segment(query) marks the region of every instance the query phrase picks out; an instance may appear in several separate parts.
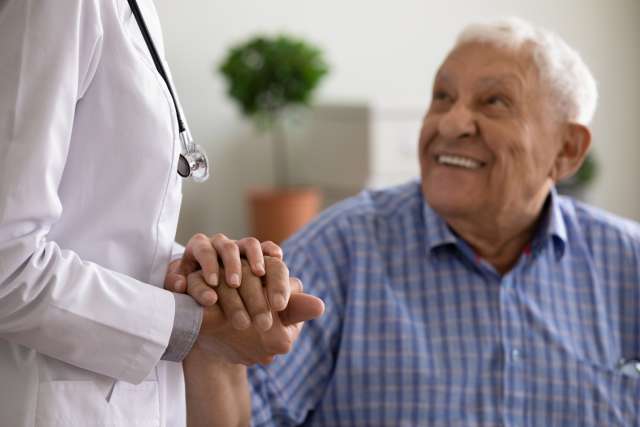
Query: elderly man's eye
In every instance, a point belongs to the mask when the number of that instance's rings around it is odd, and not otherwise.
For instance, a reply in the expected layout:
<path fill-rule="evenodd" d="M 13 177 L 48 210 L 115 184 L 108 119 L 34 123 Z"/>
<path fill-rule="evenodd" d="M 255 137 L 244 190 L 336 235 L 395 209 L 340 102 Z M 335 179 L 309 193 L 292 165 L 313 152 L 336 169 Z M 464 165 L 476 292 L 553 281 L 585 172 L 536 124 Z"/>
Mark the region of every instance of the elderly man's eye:
<path fill-rule="evenodd" d="M 450 97 L 448 93 L 444 91 L 434 91 L 433 98 L 433 100 L 441 101 L 445 101 L 450 99 Z"/>
<path fill-rule="evenodd" d="M 485 103 L 488 105 L 493 106 L 508 107 L 509 105 L 509 101 L 504 97 L 500 95 L 494 95 L 486 98 Z"/>

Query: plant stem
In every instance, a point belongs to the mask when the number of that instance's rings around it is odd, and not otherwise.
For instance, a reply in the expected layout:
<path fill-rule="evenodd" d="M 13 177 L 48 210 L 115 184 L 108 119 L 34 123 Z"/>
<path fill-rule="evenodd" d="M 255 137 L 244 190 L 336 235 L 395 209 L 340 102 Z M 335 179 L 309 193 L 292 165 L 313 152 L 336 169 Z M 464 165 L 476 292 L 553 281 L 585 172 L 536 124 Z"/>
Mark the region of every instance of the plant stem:
<path fill-rule="evenodd" d="M 288 165 L 286 137 L 281 117 L 276 117 L 273 122 L 272 132 L 273 158 L 275 174 L 275 182 L 277 188 L 288 188 Z"/>

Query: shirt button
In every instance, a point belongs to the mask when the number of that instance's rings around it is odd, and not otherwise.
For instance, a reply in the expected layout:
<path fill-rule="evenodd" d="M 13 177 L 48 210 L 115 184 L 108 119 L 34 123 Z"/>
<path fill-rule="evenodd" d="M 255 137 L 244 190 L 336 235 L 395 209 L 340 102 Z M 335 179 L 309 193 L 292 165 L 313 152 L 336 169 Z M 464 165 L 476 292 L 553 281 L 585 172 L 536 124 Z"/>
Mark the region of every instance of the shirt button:
<path fill-rule="evenodd" d="M 519 361 L 521 358 L 521 354 L 519 350 L 517 349 L 512 349 L 511 354 L 512 361 L 515 362 Z"/>

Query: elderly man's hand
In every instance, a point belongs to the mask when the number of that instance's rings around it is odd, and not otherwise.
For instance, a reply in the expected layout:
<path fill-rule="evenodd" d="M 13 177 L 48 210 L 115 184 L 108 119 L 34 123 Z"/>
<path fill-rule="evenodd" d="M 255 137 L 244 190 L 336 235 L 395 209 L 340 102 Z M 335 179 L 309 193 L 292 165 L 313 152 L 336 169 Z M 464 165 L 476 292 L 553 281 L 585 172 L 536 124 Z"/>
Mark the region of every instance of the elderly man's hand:
<path fill-rule="evenodd" d="M 266 331 L 270 329 L 273 323 L 273 312 L 278 312 L 284 310 L 288 303 L 291 291 L 297 287 L 297 279 L 290 279 L 288 270 L 282 259 L 264 256 L 266 274 L 261 278 L 253 274 L 247 261 L 242 260 L 242 285 L 238 288 L 234 288 L 227 285 L 216 288 L 219 298 L 219 304 L 226 316 L 237 330 L 247 329 L 252 323 L 259 331 Z M 205 282 L 200 271 L 195 271 L 188 276 L 187 293 L 202 305 L 210 306 L 205 298 L 210 289 L 209 285 Z"/>
<path fill-rule="evenodd" d="M 323 302 L 317 298 L 302 293 L 302 285 L 299 280 L 288 277 L 286 266 L 279 260 L 266 258 L 267 279 L 273 274 L 278 281 L 286 281 L 291 293 L 287 307 L 280 311 L 270 310 L 261 281 L 247 271 L 243 272 L 243 283 L 239 289 L 231 288 L 223 280 L 217 288 L 220 295 L 219 304 L 205 307 L 203 321 L 197 341 L 183 362 L 185 380 L 188 426 L 212 426 L 249 425 L 251 417 L 251 403 L 246 366 L 258 363 L 270 363 L 275 355 L 287 353 L 299 335 L 303 321 L 320 316 L 324 310 Z M 251 301 L 258 300 L 266 309 L 273 324 L 266 330 L 260 322 L 239 331 L 229 319 L 234 316 L 234 306 L 238 309 L 243 303 L 238 298 L 242 297 L 250 312 L 253 312 Z M 198 274 L 190 274 L 188 284 L 190 295 L 201 295 L 200 288 L 207 285 Z"/>
<path fill-rule="evenodd" d="M 235 305 L 242 304 L 236 289 L 230 287 L 223 281 L 219 284 L 220 303 L 205 308 L 202 327 L 193 351 L 203 354 L 208 354 L 212 359 L 234 364 L 251 365 L 257 363 L 265 364 L 270 363 L 275 355 L 287 353 L 299 335 L 303 322 L 320 316 L 325 309 L 322 300 L 310 295 L 302 293 L 302 286 L 299 280 L 287 277 L 292 292 L 285 309 L 278 312 L 265 307 L 273 322 L 268 329 L 257 325 L 238 330 L 230 319 L 237 311 Z M 266 299 L 259 279 L 252 281 L 251 286 L 243 282 L 241 289 L 248 287 L 253 293 L 251 299 L 260 292 L 266 305 Z M 194 275 L 190 275 L 190 287 L 203 285 Z M 267 264 L 267 275 L 269 275 L 269 264 Z M 247 279 L 250 274 L 242 276 Z M 243 296 L 245 302 L 248 300 Z"/>

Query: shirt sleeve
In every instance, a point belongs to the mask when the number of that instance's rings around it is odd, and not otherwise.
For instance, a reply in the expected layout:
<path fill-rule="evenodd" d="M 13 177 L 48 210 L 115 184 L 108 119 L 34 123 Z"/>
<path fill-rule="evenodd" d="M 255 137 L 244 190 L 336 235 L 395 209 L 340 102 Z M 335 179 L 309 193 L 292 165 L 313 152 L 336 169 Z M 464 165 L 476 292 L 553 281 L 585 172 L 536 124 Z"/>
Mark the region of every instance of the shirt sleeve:
<path fill-rule="evenodd" d="M 167 346 L 174 318 L 174 297 L 167 291 L 87 261 L 48 238 L 48 232 L 60 217 L 63 208 L 58 191 L 68 152 L 76 106 L 91 82 L 100 59 L 103 38 L 99 0 L 68 0 L 64 2 L 31 0 L 5 0 L 0 3 L 0 151 L 0 338 L 14 344 L 19 344 L 78 367 L 132 383 L 141 382 L 157 363 Z"/>
<path fill-rule="evenodd" d="M 175 303 L 175 313 L 172 331 L 167 348 L 161 359 L 174 362 L 180 362 L 187 356 L 194 344 L 198 336 L 201 327 L 203 312 L 203 308 L 192 298 L 187 295 L 174 293 Z"/>
<path fill-rule="evenodd" d="M 307 293 L 317 296 L 325 301 L 325 313 L 319 318 L 305 323 L 299 339 L 295 342 L 292 351 L 286 355 L 277 357 L 273 363 L 267 366 L 256 365 L 248 370 L 252 401 L 252 426 L 290 426 L 302 424 L 321 399 L 330 380 L 342 326 L 342 300 L 341 289 L 342 285 L 338 268 L 332 259 L 341 255 L 319 242 L 308 242 L 302 237 L 285 245 L 284 250 L 285 260 L 292 276 L 300 278 Z"/>
<path fill-rule="evenodd" d="M 175 312 L 173 326 L 168 346 L 161 359 L 174 362 L 181 362 L 191 350 L 198 336 L 201 325 L 203 313 L 202 307 L 190 297 L 180 294 L 174 294 L 175 304 Z M 174 242 L 170 259 L 170 262 L 180 259 L 183 255 L 185 247 L 177 242 Z"/>

